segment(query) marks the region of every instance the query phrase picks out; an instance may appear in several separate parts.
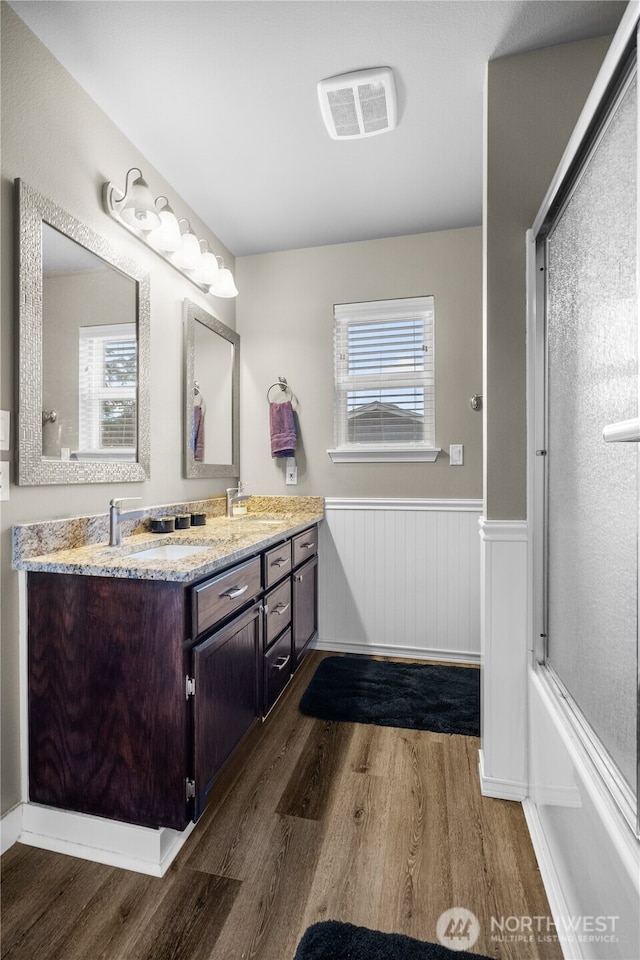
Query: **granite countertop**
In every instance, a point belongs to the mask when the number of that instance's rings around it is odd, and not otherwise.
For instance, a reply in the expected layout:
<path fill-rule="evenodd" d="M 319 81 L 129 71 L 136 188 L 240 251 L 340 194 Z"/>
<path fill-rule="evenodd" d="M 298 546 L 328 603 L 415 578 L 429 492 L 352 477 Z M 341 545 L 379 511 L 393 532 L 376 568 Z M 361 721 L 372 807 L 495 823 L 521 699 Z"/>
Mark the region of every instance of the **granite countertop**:
<path fill-rule="evenodd" d="M 69 546 L 69 532 L 64 530 L 64 521 L 50 521 L 60 527 L 57 543 L 49 531 L 45 536 L 40 529 L 47 524 L 28 524 L 14 528 L 14 544 L 13 567 L 20 570 L 122 578 L 189 582 L 199 579 L 249 557 L 321 521 L 324 515 L 323 499 L 315 497 L 263 497 L 251 502 L 247 515 L 231 518 L 220 515 L 208 515 L 205 524 L 166 534 L 154 534 L 138 528 L 131 534 L 124 533 L 122 546 L 110 547 L 106 538 L 99 542 L 82 542 Z M 169 544 L 202 547 L 190 556 L 175 559 L 161 559 L 145 557 L 132 558 L 132 554 Z M 55 548 L 34 553 L 47 541 Z M 77 527 L 80 517 L 66 522 Z"/>

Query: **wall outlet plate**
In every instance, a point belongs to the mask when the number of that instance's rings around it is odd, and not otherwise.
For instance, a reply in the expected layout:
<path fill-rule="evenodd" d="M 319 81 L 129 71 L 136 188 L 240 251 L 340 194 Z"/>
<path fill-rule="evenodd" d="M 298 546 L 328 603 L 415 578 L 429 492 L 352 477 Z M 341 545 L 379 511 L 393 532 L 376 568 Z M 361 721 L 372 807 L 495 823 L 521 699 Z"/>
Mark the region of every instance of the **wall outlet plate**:
<path fill-rule="evenodd" d="M 293 485 L 297 484 L 297 466 L 295 458 L 291 457 L 286 459 L 286 485 Z"/>

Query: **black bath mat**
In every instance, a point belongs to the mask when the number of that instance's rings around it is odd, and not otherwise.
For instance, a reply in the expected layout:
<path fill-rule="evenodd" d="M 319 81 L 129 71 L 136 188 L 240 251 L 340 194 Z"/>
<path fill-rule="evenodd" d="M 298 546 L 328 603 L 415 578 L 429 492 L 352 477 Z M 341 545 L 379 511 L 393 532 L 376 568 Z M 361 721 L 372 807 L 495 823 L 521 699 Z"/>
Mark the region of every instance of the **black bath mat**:
<path fill-rule="evenodd" d="M 323 659 L 300 702 L 300 710 L 304 714 L 322 719 L 373 724 L 471 736 L 480 736 L 480 673 L 478 669 L 444 665 L 417 664 L 375 660 L 359 656 L 342 656 Z"/>
<path fill-rule="evenodd" d="M 424 942 L 398 934 L 386 934 L 366 928 L 336 921 L 323 921 L 308 927 L 299 944 L 293 960 L 456 960 L 490 960 L 485 956 L 462 951 L 453 951 L 438 944 Z"/>

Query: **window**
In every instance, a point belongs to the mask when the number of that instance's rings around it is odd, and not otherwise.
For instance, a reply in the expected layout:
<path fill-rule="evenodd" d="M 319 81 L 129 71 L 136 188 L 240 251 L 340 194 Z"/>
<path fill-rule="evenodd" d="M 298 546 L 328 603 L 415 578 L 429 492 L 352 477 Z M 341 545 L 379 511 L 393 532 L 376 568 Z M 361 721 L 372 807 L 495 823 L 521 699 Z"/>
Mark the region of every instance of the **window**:
<path fill-rule="evenodd" d="M 137 428 L 137 348 L 135 324 L 113 324 L 81 327 L 79 334 L 79 446 L 82 453 L 112 459 L 135 459 Z"/>
<path fill-rule="evenodd" d="M 334 305 L 335 448 L 328 451 L 334 462 L 415 460 L 434 461 L 439 451 L 435 446 L 434 347 L 434 297 L 424 297 Z"/>

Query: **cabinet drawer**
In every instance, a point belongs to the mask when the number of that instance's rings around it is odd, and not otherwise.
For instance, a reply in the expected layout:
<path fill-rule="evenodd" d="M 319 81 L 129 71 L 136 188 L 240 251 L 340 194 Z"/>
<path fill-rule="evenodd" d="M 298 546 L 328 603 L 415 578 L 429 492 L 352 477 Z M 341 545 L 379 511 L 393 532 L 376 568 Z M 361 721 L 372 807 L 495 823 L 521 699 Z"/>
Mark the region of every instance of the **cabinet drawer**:
<path fill-rule="evenodd" d="M 292 640 L 291 631 L 289 628 L 278 641 L 264 654 L 264 697 L 263 712 L 265 716 L 273 705 L 291 677 L 292 665 Z"/>
<path fill-rule="evenodd" d="M 194 637 L 198 635 L 256 597 L 261 591 L 260 558 L 255 558 L 195 587 L 192 592 L 192 612 Z"/>
<path fill-rule="evenodd" d="M 271 549 L 264 554 L 265 568 L 265 589 L 276 583 L 291 570 L 292 562 L 291 541 L 287 541 L 286 543 Z"/>
<path fill-rule="evenodd" d="M 318 547 L 318 528 L 315 526 L 299 534 L 293 538 L 293 563 L 295 567 L 306 560 L 311 556 L 317 553 Z"/>
<path fill-rule="evenodd" d="M 289 578 L 265 596 L 265 622 L 264 643 L 266 648 L 291 621 L 292 610 L 291 605 L 291 581 Z"/>

